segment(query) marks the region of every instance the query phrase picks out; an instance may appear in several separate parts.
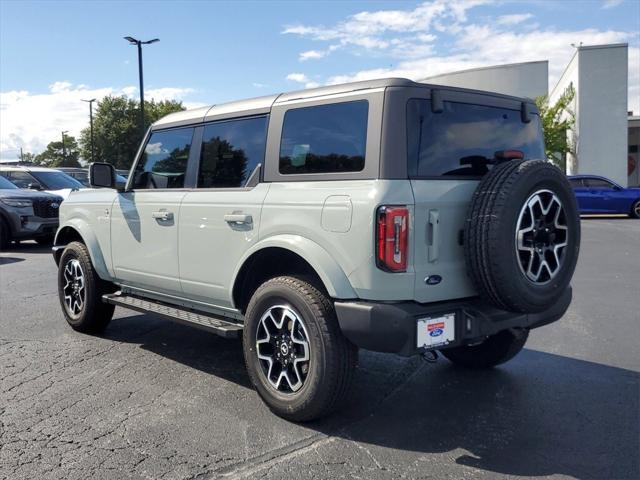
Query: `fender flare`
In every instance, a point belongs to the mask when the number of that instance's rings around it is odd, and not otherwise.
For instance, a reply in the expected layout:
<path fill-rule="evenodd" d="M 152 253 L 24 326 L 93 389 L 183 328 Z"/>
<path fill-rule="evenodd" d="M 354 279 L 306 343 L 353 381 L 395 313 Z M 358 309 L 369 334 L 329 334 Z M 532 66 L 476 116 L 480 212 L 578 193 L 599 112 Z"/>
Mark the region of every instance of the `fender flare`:
<path fill-rule="evenodd" d="M 233 290 L 240 271 L 248 259 L 254 254 L 266 248 L 273 247 L 283 248 L 296 254 L 306 261 L 311 266 L 321 279 L 328 293 L 332 298 L 351 299 L 358 297 L 341 267 L 325 249 L 310 239 L 298 235 L 288 234 L 281 234 L 265 238 L 254 245 L 245 253 L 237 265 L 230 283 L 229 296 L 233 299 Z"/>
<path fill-rule="evenodd" d="M 61 225 L 56 233 L 54 241 L 54 246 L 65 246 L 66 242 L 61 242 L 60 238 L 61 234 L 65 229 L 70 228 L 74 230 L 79 234 L 87 248 L 94 268 L 99 277 L 104 280 L 108 281 L 112 281 L 112 276 L 107 267 L 103 254 L 96 237 L 86 221 L 80 218 L 74 218 Z"/>

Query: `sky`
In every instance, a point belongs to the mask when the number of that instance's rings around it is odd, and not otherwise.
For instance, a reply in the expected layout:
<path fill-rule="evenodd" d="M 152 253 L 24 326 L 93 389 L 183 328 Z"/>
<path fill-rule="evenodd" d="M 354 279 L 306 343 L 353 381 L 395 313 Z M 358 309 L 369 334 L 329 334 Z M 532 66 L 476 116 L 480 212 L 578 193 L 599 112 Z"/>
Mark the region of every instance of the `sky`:
<path fill-rule="evenodd" d="M 137 51 L 122 38 L 127 35 L 144 40 L 158 37 L 161 41 L 143 48 L 145 98 L 182 100 L 187 108 L 353 80 L 397 76 L 418 79 L 446 72 L 491 65 L 548 59 L 551 90 L 575 51 L 571 43 L 587 45 L 624 42 L 629 43 L 629 109 L 640 113 L 640 0 L 441 0 L 417 1 L 324 1 L 310 2 L 278 1 L 243 2 L 171 1 L 36 1 L 0 0 L 0 159 L 16 159 L 22 146 L 25 152 L 39 153 L 64 130 L 75 136 L 89 123 L 88 105 L 80 100 L 119 94 L 138 99 Z"/>

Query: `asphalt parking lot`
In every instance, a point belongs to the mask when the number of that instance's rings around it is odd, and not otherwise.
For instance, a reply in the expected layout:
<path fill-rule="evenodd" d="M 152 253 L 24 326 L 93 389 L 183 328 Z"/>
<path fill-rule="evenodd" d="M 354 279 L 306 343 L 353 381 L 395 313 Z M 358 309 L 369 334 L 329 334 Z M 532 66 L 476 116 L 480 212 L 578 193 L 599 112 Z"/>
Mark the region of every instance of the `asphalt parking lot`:
<path fill-rule="evenodd" d="M 361 351 L 353 397 L 340 413 L 324 421 L 300 426 L 273 416 L 252 389 L 244 369 L 240 342 L 228 340 L 153 316 L 119 310 L 103 338 L 74 333 L 64 322 L 56 296 L 56 269 L 48 249 L 27 242 L 0 255 L 0 478 L 22 479 L 151 478 L 350 478 L 373 479 L 402 478 L 483 478 L 524 477 L 640 479 L 640 221 L 614 218 L 583 220 L 582 252 L 574 282 L 574 303 L 561 321 L 533 332 L 525 350 L 511 362 L 492 371 L 471 373 L 453 368 L 445 359 L 434 363 Z"/>

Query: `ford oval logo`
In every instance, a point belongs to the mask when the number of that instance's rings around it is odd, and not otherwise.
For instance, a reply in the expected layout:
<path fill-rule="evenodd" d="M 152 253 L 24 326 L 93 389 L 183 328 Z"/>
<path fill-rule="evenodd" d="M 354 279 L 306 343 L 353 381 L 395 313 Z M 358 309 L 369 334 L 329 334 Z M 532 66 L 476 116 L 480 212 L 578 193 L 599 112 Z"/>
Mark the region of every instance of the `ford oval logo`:
<path fill-rule="evenodd" d="M 54 202 L 50 204 L 51 208 L 58 208 L 59 206 L 59 204 L 55 202 Z"/>
<path fill-rule="evenodd" d="M 442 280 L 442 277 L 439 275 L 431 275 L 427 277 L 424 280 L 427 285 L 435 285 L 439 284 Z"/>
<path fill-rule="evenodd" d="M 443 334 L 443 330 L 439 328 L 437 328 L 428 333 L 432 337 L 437 337 Z"/>

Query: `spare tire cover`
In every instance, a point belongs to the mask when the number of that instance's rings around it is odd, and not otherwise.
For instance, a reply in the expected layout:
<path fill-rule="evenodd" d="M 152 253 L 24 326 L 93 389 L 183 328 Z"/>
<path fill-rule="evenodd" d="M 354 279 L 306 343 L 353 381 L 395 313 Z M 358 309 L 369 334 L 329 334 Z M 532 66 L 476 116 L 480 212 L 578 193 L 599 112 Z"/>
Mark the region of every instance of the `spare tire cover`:
<path fill-rule="evenodd" d="M 566 176 L 551 163 L 539 160 L 527 161 L 510 161 L 497 165 L 483 177 L 472 197 L 466 220 L 464 240 L 465 259 L 468 273 L 480 295 L 498 308 L 525 313 L 541 312 L 556 303 L 569 284 L 575 269 L 580 247 L 580 221 L 575 197 Z"/>

